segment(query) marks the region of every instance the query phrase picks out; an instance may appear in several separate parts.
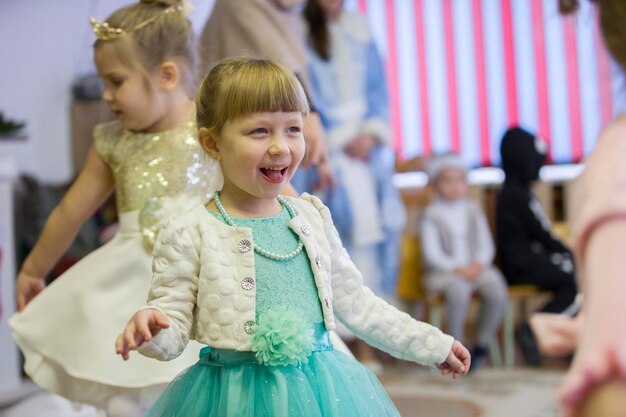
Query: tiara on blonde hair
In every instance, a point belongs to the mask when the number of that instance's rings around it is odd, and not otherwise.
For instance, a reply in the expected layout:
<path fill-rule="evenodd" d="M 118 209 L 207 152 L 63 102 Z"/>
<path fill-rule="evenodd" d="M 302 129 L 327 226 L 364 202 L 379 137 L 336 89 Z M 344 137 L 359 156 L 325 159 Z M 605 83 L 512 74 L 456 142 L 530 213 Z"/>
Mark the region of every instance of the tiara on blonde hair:
<path fill-rule="evenodd" d="M 118 39 L 128 33 L 131 33 L 140 29 L 151 23 L 166 14 L 177 12 L 182 12 L 185 16 L 188 15 L 193 8 L 189 2 L 185 2 L 176 5 L 172 5 L 166 8 L 160 13 L 140 23 L 131 29 L 125 30 L 121 28 L 116 28 L 111 26 L 106 22 L 102 22 L 92 17 L 90 19 L 90 24 L 92 25 L 93 31 L 98 39 L 106 41 Z"/>

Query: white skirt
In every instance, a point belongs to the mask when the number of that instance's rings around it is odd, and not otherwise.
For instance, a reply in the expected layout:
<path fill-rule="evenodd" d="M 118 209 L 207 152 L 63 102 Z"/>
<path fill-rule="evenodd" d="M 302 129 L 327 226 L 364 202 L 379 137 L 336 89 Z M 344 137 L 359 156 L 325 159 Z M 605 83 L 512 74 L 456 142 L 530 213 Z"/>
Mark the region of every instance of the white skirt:
<path fill-rule="evenodd" d="M 181 371 L 197 362 L 201 345 L 192 341 L 177 359 L 163 363 L 132 351 L 128 362 L 115 353 L 115 340 L 136 310 L 145 305 L 152 277 L 151 266 L 152 256 L 144 250 L 138 224 L 138 210 L 120 214 L 120 230 L 112 240 L 77 263 L 31 301 L 23 311 L 14 315 L 9 321 L 15 340 L 25 356 L 25 371 L 38 385 L 73 401 L 90 404 L 103 408 L 112 395 L 140 396 L 142 389 L 167 384 Z"/>

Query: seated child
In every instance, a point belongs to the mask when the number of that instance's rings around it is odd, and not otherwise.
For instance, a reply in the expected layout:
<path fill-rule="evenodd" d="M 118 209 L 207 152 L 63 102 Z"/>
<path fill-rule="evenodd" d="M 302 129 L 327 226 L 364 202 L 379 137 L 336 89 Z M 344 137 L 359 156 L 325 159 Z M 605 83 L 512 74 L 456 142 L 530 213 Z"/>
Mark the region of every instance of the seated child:
<path fill-rule="evenodd" d="M 511 127 L 503 135 L 500 147 L 502 166 L 506 178 L 497 196 L 496 213 L 496 222 L 498 251 L 502 269 L 509 285 L 534 285 L 545 291 L 552 292 L 552 299 L 538 310 L 544 313 L 561 313 L 576 307 L 575 300 L 577 289 L 575 279 L 575 267 L 572 254 L 568 247 L 553 234 L 550 220 L 532 191 L 532 184 L 539 179 L 540 168 L 546 163 L 547 145 L 541 138 L 519 127 Z M 519 328 L 518 337 L 522 351 L 529 365 L 536 366 L 541 364 L 542 357 L 537 348 L 535 337 L 528 323 L 522 323 Z"/>
<path fill-rule="evenodd" d="M 446 154 L 432 160 L 428 175 L 435 191 L 435 198 L 422 213 L 421 232 L 422 254 L 426 271 L 424 281 L 425 289 L 429 292 L 442 294 L 446 301 L 446 321 L 448 332 L 455 338 L 464 342 L 464 330 L 468 305 L 474 292 L 478 292 L 482 301 L 482 306 L 472 353 L 473 370 L 477 368 L 486 357 L 488 344 L 494 338 L 503 316 L 507 298 L 507 290 L 505 281 L 499 270 L 492 264 L 495 252 L 494 245 L 485 216 L 478 206 L 467 198 L 466 166 L 458 154 Z"/>

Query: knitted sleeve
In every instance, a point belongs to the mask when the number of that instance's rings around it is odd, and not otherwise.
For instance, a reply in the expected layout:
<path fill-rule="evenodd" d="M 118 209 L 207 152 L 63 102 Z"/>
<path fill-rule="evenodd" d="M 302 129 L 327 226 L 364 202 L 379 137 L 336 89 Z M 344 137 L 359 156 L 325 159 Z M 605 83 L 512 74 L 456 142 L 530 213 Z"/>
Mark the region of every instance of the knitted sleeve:
<path fill-rule="evenodd" d="M 450 351 L 454 339 L 437 328 L 426 323 L 417 321 L 405 313 L 401 312 L 378 297 L 363 283 L 363 277 L 350 259 L 333 224 L 330 212 L 317 197 L 307 196 L 319 211 L 323 221 L 326 236 L 330 244 L 331 268 L 331 283 L 333 294 L 334 313 L 351 331 L 371 345 L 401 359 L 410 360 L 429 366 L 435 366 L 445 361 Z"/>
<path fill-rule="evenodd" d="M 181 354 L 191 337 L 195 318 L 194 314 L 200 265 L 199 249 L 201 244 L 199 232 L 184 224 L 181 218 L 170 221 L 159 233 L 157 241 L 154 246 L 153 271 L 153 277 L 148 299 L 148 307 L 158 309 L 166 315 L 169 321 L 169 328 L 161 330 L 151 342 L 145 343 L 138 349 L 141 354 L 161 360 L 172 360 Z"/>

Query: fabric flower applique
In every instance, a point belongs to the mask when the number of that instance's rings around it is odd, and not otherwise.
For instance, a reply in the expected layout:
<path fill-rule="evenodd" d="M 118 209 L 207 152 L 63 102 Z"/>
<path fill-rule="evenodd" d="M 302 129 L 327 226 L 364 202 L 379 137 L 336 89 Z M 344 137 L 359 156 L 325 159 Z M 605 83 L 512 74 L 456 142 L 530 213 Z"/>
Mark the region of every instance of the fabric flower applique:
<path fill-rule="evenodd" d="M 313 330 L 310 323 L 300 314 L 283 306 L 277 306 L 259 315 L 258 323 L 254 327 L 254 332 L 251 337 L 251 346 L 258 362 L 263 365 L 270 366 L 279 366 L 296 365 L 300 363 L 307 363 L 313 347 Z"/>

